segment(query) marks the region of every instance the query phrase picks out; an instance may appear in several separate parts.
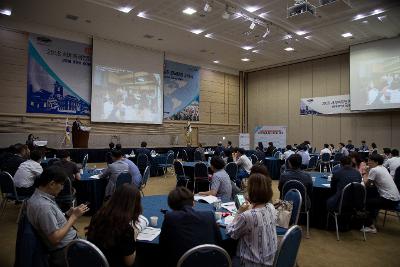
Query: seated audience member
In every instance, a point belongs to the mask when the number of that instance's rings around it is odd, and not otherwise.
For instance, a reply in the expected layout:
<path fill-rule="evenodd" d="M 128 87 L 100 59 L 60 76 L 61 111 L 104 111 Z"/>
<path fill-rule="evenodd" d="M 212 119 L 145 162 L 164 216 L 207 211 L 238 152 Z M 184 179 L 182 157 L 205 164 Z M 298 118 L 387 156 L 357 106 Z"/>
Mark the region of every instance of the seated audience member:
<path fill-rule="evenodd" d="M 310 160 L 310 156 L 308 151 L 307 146 L 303 145 L 300 145 L 296 154 L 300 155 L 302 159 L 301 167 L 302 169 L 306 169 L 308 166 Z"/>
<path fill-rule="evenodd" d="M 35 184 L 37 187 L 34 193 L 27 202 L 27 217 L 29 221 L 38 232 L 40 237 L 42 238 L 48 249 L 50 256 L 49 258 L 50 266 L 66 266 L 64 248 L 73 240 L 77 238 L 77 232 L 73 226 L 80 216 L 89 210 L 87 206 L 83 204 L 71 209 L 64 215 L 55 201 L 55 198 L 62 189 L 64 183 L 68 177 L 60 167 L 52 166 L 45 169 L 41 175 L 36 179 Z"/>
<path fill-rule="evenodd" d="M 312 192 L 313 188 L 313 184 L 312 177 L 307 173 L 301 170 L 301 166 L 302 162 L 301 156 L 297 154 L 296 154 L 289 156 L 288 163 L 288 169 L 287 169 L 281 174 L 278 186 L 278 188 L 282 195 L 282 190 L 284 185 L 287 181 L 294 180 L 300 181 L 306 188 L 308 197 L 307 201 L 310 203 L 310 199 Z"/>
<path fill-rule="evenodd" d="M 66 150 L 61 150 L 59 153 L 58 157 L 61 159 L 52 164 L 56 166 L 62 167 L 68 176 L 71 181 L 80 180 L 80 174 L 79 169 L 76 163 L 72 161 L 71 162 L 70 153 Z"/>
<path fill-rule="evenodd" d="M 286 151 L 284 153 L 284 159 L 286 160 L 293 154 L 295 154 L 291 145 L 287 145 L 286 147 Z"/>
<path fill-rule="evenodd" d="M 248 199 L 249 203 L 245 203 L 239 208 L 238 213 L 231 224 L 227 226 L 227 233 L 231 238 L 239 240 L 237 254 L 239 258 L 240 264 L 235 261 L 234 266 L 272 266 L 277 248 L 276 219 L 276 211 L 274 207 L 271 203 L 273 192 L 271 186 L 272 182 L 270 178 L 258 173 L 250 176 L 248 180 Z"/>
<path fill-rule="evenodd" d="M 17 144 L 13 146 L 13 154 L 9 154 L 8 157 L 4 158 L 1 164 L 1 170 L 7 172 L 12 176 L 14 176 L 18 168 L 22 162 L 26 161 L 27 158 L 29 158 L 30 151 L 27 145 L 19 144 Z"/>
<path fill-rule="evenodd" d="M 203 192 L 199 192 L 198 194 L 203 196 L 212 195 L 220 198 L 224 202 L 231 200 L 232 192 L 232 187 L 229 175 L 227 173 L 224 169 L 225 163 L 221 157 L 217 156 L 213 156 L 210 163 L 211 165 L 211 170 L 213 171 L 213 175 L 211 179 L 211 187 L 210 185 L 211 190 Z"/>
<path fill-rule="evenodd" d="M 109 178 L 108 184 L 107 184 L 105 193 L 105 197 L 108 198 L 114 193 L 116 185 L 117 178 L 121 173 L 125 172 L 129 172 L 129 168 L 127 164 L 123 161 L 123 156 L 121 151 L 117 150 L 113 150 L 112 155 L 113 163 L 109 165 L 108 166 L 99 176 L 99 178 Z"/>
<path fill-rule="evenodd" d="M 384 164 L 383 164 L 384 166 L 388 159 L 390 159 L 392 157 L 391 152 L 392 150 L 389 148 L 383 148 L 383 155 L 382 155 L 384 158 Z"/>
<path fill-rule="evenodd" d="M 221 234 L 219 228 L 216 223 L 213 212 L 209 211 L 197 211 L 193 209 L 194 201 L 194 197 L 191 191 L 184 187 L 177 187 L 168 194 L 168 204 L 172 211 L 168 211 L 165 215 L 161 230 L 160 239 L 160 251 L 161 251 L 165 260 L 165 266 L 170 267 L 175 267 L 180 257 L 188 250 L 196 246 L 204 244 L 213 244 L 220 245 L 221 239 Z"/>
<path fill-rule="evenodd" d="M 214 151 L 214 155 L 219 156 L 220 156 L 223 151 L 224 151 L 224 146 L 223 148 L 222 142 L 218 142 L 217 146 Z"/>
<path fill-rule="evenodd" d="M 366 174 L 366 167 L 367 167 L 365 162 L 363 161 L 358 153 L 353 151 L 349 155 L 351 159 L 352 163 L 352 167 L 358 170 L 362 177 L 364 178 Z"/>
<path fill-rule="evenodd" d="M 130 176 L 131 174 L 132 180 L 132 184 L 134 184 L 139 190 L 142 183 L 142 176 L 136 164 L 132 161 L 131 160 L 124 157 L 123 156 L 122 161 L 128 165 Z"/>
<path fill-rule="evenodd" d="M 400 167 L 400 163 L 399 150 L 395 149 L 391 150 L 391 158 L 390 158 L 384 163 L 384 167 L 388 168 L 392 177 L 394 177 L 396 169 Z"/>
<path fill-rule="evenodd" d="M 326 154 L 326 153 L 330 155 L 332 154 L 331 149 L 330 151 L 329 146 L 328 144 L 324 144 L 324 148 L 320 151 L 320 155 Z"/>
<path fill-rule="evenodd" d="M 137 155 L 142 154 L 148 155 L 147 156 L 150 163 L 151 160 L 152 159 L 150 150 L 147 147 L 147 142 L 143 141 L 141 143 L 141 148 L 137 149 L 136 153 Z"/>
<path fill-rule="evenodd" d="M 327 201 L 327 206 L 328 210 L 334 211 L 338 208 L 341 195 L 343 188 L 348 184 L 354 182 L 361 183 L 362 179 L 360 172 L 356 169 L 352 167 L 352 159 L 348 156 L 343 156 L 340 161 L 342 168 L 333 174 L 331 182 L 331 191 L 333 195 Z"/>
<path fill-rule="evenodd" d="M 27 140 L 26 139 L 26 144 L 30 150 L 33 150 L 34 148 L 34 142 L 35 138 L 33 134 L 29 134 Z"/>
<path fill-rule="evenodd" d="M 115 147 L 116 150 L 122 150 L 122 145 L 119 143 L 117 143 Z"/>
<path fill-rule="evenodd" d="M 136 239 L 135 228 L 131 225 L 138 221 L 139 215 L 142 213 L 141 198 L 140 192 L 134 185 L 124 184 L 116 190 L 108 202 L 104 204 L 100 210 L 93 216 L 87 229 L 87 239 L 98 247 L 105 255 L 111 267 L 133 266 L 136 254 Z"/>
<path fill-rule="evenodd" d="M 347 150 L 350 151 L 354 150 L 354 145 L 352 144 L 352 140 L 348 140 L 348 144 L 346 146 Z"/>
<path fill-rule="evenodd" d="M 349 152 L 345 146 L 344 143 L 339 143 L 339 150 L 338 152 L 342 154 L 344 156 L 349 156 Z"/>
<path fill-rule="evenodd" d="M 276 148 L 273 144 L 273 142 L 269 142 L 268 145 L 268 146 L 265 153 L 266 157 L 270 157 L 274 156 L 274 151 L 275 153 Z"/>
<path fill-rule="evenodd" d="M 201 143 L 199 143 L 198 147 L 194 150 L 197 151 L 201 154 L 201 160 L 204 161 L 205 161 L 205 151 Z"/>
<path fill-rule="evenodd" d="M 232 152 L 233 146 L 232 148 L 232 143 L 233 142 L 229 141 L 228 140 L 227 145 L 225 150 L 231 150 Z"/>
<path fill-rule="evenodd" d="M 267 167 L 263 164 L 254 164 L 251 169 L 250 175 L 257 173 L 258 173 L 270 178 L 270 177 Z"/>
<path fill-rule="evenodd" d="M 365 232 L 376 233 L 377 231 L 373 223 L 375 220 L 379 212 L 379 210 L 383 208 L 392 209 L 399 203 L 400 199 L 400 194 L 392 177 L 386 168 L 382 166 L 383 162 L 383 157 L 378 154 L 372 154 L 368 160 L 368 164 L 369 168 L 368 175 L 364 180 L 366 187 L 371 186 L 371 184 L 374 184 L 378 192 L 378 196 L 367 196 L 366 207 L 369 213 L 369 217 L 366 223 L 367 227 L 365 228 Z"/>
<path fill-rule="evenodd" d="M 231 162 L 233 162 L 232 151 L 231 149 L 228 149 L 224 150 L 224 155 L 223 159 L 225 162 L 227 164 Z"/>
<path fill-rule="evenodd" d="M 251 167 L 252 167 L 252 163 L 250 159 L 245 155 L 245 150 L 242 148 L 234 148 L 233 153 L 234 151 L 234 159 L 236 163 L 238 166 L 238 170 L 237 177 L 238 181 L 237 182 L 238 186 L 240 186 L 240 183 L 243 178 L 247 178 L 249 176 Z"/>
<path fill-rule="evenodd" d="M 261 149 L 258 147 L 256 147 L 255 155 L 257 156 L 258 160 L 264 160 L 264 159 L 266 156 L 265 152 Z"/>
<path fill-rule="evenodd" d="M 335 152 L 335 148 L 334 144 L 329 144 L 329 151 L 330 149 L 331 153 L 335 153 L 336 151 Z"/>
<path fill-rule="evenodd" d="M 298 144 L 294 143 L 296 144 L 293 144 L 293 150 L 296 151 L 298 150 Z"/>
<path fill-rule="evenodd" d="M 373 154 L 378 154 L 378 152 L 377 145 L 374 143 L 372 143 L 371 146 L 372 149 L 370 153 Z"/>
<path fill-rule="evenodd" d="M 359 149 L 361 151 L 368 151 L 369 149 L 367 143 L 366 145 L 366 141 L 362 140 L 364 141 L 361 141 L 361 145 Z"/>
<path fill-rule="evenodd" d="M 34 193 L 35 189 L 34 184 L 35 178 L 43 172 L 43 169 L 40 163 L 42 157 L 42 153 L 37 150 L 33 150 L 30 154 L 30 160 L 25 161 L 20 164 L 13 178 L 16 188 L 18 195 L 23 196 L 30 196 Z"/>
<path fill-rule="evenodd" d="M 109 145 L 109 151 L 106 152 L 106 158 L 105 160 L 107 164 L 112 164 L 113 160 L 112 162 L 112 157 L 111 153 L 115 146 L 116 145 L 112 142 L 110 142 Z"/>
<path fill-rule="evenodd" d="M 258 144 L 256 148 L 257 150 L 257 148 L 262 151 L 264 152 L 264 147 L 262 142 L 258 142 Z"/>

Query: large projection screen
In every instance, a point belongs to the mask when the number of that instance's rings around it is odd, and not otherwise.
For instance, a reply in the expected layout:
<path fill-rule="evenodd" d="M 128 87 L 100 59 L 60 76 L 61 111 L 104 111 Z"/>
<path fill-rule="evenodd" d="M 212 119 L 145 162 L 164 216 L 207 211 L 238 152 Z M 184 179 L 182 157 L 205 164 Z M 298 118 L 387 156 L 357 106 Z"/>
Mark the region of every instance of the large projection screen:
<path fill-rule="evenodd" d="M 371 42 L 350 47 L 350 84 L 351 110 L 375 110 L 400 108 L 400 38 L 395 38 Z"/>
<path fill-rule="evenodd" d="M 96 122 L 139 123 L 158 124 L 162 124 L 163 114 L 163 67 L 164 57 L 163 53 L 144 49 L 129 45 L 101 39 L 94 37 L 93 42 L 92 79 L 92 88 L 91 121 Z"/>

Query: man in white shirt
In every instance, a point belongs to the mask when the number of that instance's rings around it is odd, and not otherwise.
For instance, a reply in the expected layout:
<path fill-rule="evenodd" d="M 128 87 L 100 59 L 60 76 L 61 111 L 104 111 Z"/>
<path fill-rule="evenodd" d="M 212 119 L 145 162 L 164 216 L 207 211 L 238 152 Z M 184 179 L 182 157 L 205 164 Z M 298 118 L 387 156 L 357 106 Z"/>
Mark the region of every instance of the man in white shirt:
<path fill-rule="evenodd" d="M 304 169 L 306 169 L 308 166 L 310 159 L 310 157 L 307 146 L 303 144 L 298 147 L 297 155 L 298 153 L 302 158 L 302 164 L 301 168 Z"/>
<path fill-rule="evenodd" d="M 25 196 L 31 196 L 35 190 L 34 186 L 34 182 L 35 178 L 43 172 L 43 169 L 40 163 L 43 154 L 39 151 L 35 150 L 30 152 L 30 159 L 20 164 L 13 178 L 17 191 L 18 195 Z"/>
<path fill-rule="evenodd" d="M 339 154 L 340 152 L 343 156 L 347 156 L 349 155 L 349 151 L 348 150 L 345 146 L 344 143 L 339 143 Z"/>
<path fill-rule="evenodd" d="M 329 148 L 329 145 L 328 144 L 324 144 L 324 148 L 320 151 L 320 155 L 322 155 L 326 153 L 328 153 L 330 156 L 332 152 L 331 151 Z"/>
<path fill-rule="evenodd" d="M 400 167 L 400 163 L 399 150 L 395 149 L 394 148 L 391 152 L 391 158 L 387 159 L 387 160 L 383 165 L 384 167 L 389 168 L 391 177 L 394 177 L 396 169 Z"/>
<path fill-rule="evenodd" d="M 287 160 L 292 154 L 296 154 L 295 153 L 293 150 L 291 145 L 287 145 L 286 147 L 286 151 L 284 153 L 284 159 Z"/>
<path fill-rule="evenodd" d="M 369 171 L 368 175 L 364 180 L 366 187 L 371 186 L 369 185 L 374 184 L 377 189 L 378 193 L 378 197 L 368 197 L 366 204 L 367 211 L 369 212 L 369 217 L 367 220 L 366 225 L 369 225 L 363 231 L 371 233 L 376 233 L 377 231 L 373 223 L 378 215 L 380 209 L 384 208 L 387 209 L 392 209 L 399 203 L 400 199 L 400 194 L 392 177 L 386 168 L 382 166 L 383 162 L 383 157 L 378 154 L 371 154 L 368 160 Z"/>
<path fill-rule="evenodd" d="M 235 148 L 233 151 L 234 155 L 234 159 L 236 163 L 238 166 L 237 180 L 240 186 L 240 183 L 243 178 L 247 178 L 249 176 L 252 165 L 252 163 L 250 159 L 245 155 L 245 150 L 242 148 Z"/>

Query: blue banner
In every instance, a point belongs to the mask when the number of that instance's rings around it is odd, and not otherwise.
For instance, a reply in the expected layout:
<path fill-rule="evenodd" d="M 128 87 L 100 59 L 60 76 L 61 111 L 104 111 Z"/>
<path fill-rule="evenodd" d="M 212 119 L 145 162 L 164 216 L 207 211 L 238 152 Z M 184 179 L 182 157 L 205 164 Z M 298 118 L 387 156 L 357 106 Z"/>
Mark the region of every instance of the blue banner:
<path fill-rule="evenodd" d="M 164 119 L 169 120 L 176 120 L 199 121 L 199 105 L 200 83 L 200 67 L 188 65 L 170 61 L 165 61 L 164 74 Z"/>
<path fill-rule="evenodd" d="M 91 79 L 92 49 L 91 45 L 44 36 L 34 34 L 30 34 L 29 41 L 29 55 L 27 87 L 27 113 L 65 114 L 76 115 L 90 115 L 90 93 Z"/>

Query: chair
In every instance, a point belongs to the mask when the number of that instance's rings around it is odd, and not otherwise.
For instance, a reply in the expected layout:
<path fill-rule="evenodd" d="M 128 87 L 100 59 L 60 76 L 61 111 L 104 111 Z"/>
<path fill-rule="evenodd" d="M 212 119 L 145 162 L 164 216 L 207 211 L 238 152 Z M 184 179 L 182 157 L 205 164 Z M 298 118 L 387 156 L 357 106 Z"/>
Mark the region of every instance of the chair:
<path fill-rule="evenodd" d="M 184 168 L 182 162 L 175 160 L 174 163 L 174 169 L 177 181 L 177 186 L 178 186 L 183 182 L 185 183 L 185 187 L 189 186 L 188 185 L 189 180 L 190 182 L 190 177 L 186 176 L 185 173 Z"/>
<path fill-rule="evenodd" d="M 304 201 L 302 201 L 302 207 L 300 212 L 306 214 L 307 223 L 307 227 L 306 238 L 310 238 L 309 227 L 309 218 L 310 204 L 308 200 L 308 196 L 306 188 L 302 182 L 295 180 L 289 180 L 283 185 L 282 190 L 282 196 L 285 196 L 288 191 L 292 189 L 296 189 L 300 192 L 301 196 Z"/>
<path fill-rule="evenodd" d="M 254 154 L 252 154 L 251 157 L 252 164 L 256 164 L 258 160 L 258 157 Z"/>
<path fill-rule="evenodd" d="M 302 233 L 301 229 L 298 225 L 294 225 L 288 230 L 282 239 L 276 252 L 274 259 L 273 267 L 292 267 L 296 265 L 296 260 L 298 252 L 302 238 Z"/>
<path fill-rule="evenodd" d="M 202 161 L 202 155 L 200 151 L 195 151 L 194 154 L 194 161 Z"/>
<path fill-rule="evenodd" d="M 189 158 L 186 150 L 183 149 L 182 152 L 182 161 L 188 161 Z"/>
<path fill-rule="evenodd" d="M 15 185 L 12 176 L 7 172 L 1 172 L 0 175 L 0 188 L 2 197 L 2 201 L 0 205 L 1 212 L 0 215 L 1 216 L 3 215 L 8 202 L 10 201 L 23 202 L 20 208 L 17 218 L 17 222 L 19 221 L 21 214 L 22 211 L 25 205 L 23 201 L 29 198 L 29 196 L 19 196 L 17 193 Z"/>
<path fill-rule="evenodd" d="M 317 167 L 318 160 L 318 156 L 312 156 L 310 159 L 309 163 L 306 170 L 315 170 Z"/>
<path fill-rule="evenodd" d="M 198 182 L 205 183 L 209 184 L 208 185 L 209 191 L 210 189 L 210 183 L 208 175 L 208 169 L 205 163 L 203 162 L 197 162 L 194 167 L 194 179 L 193 192 L 196 193 L 196 184 L 198 184 Z"/>
<path fill-rule="evenodd" d="M 360 183 L 353 182 L 346 185 L 343 189 L 341 195 L 338 209 L 333 211 L 328 211 L 327 218 L 327 222 L 326 227 L 328 228 L 329 224 L 329 220 L 330 216 L 334 217 L 335 221 L 336 229 L 337 240 L 340 241 L 338 225 L 338 221 L 337 217 L 345 213 L 350 212 L 353 214 L 359 212 L 365 212 L 366 190 L 364 186 Z M 366 241 L 365 231 L 362 230 L 363 234 L 364 241 Z M 361 228 L 364 229 L 364 224 Z"/>
<path fill-rule="evenodd" d="M 228 174 L 231 180 L 235 182 L 236 182 L 237 177 L 238 167 L 236 163 L 235 162 L 231 162 L 229 163 L 225 166 L 225 170 Z"/>
<path fill-rule="evenodd" d="M 141 192 L 142 196 L 144 196 L 143 188 L 144 189 L 146 187 L 148 179 L 149 179 L 150 175 L 150 166 L 147 166 L 144 172 L 141 183 L 139 189 Z"/>
<path fill-rule="evenodd" d="M 148 155 L 141 153 L 143 154 L 139 154 L 137 160 L 137 166 L 141 174 L 143 175 L 144 171 L 149 164 L 149 160 L 147 156 Z"/>
<path fill-rule="evenodd" d="M 67 267 L 95 266 L 98 267 L 109 267 L 109 264 L 105 256 L 100 249 L 90 242 L 82 239 L 78 239 L 73 241 L 66 247 L 65 252 L 65 256 L 67 264 Z"/>
<path fill-rule="evenodd" d="M 82 162 L 82 169 L 85 169 L 87 166 L 88 158 L 88 154 L 85 154 L 85 155 Z"/>
<path fill-rule="evenodd" d="M 335 164 L 333 165 L 340 163 L 340 161 L 343 156 L 343 154 L 341 153 L 335 153 L 334 158 L 331 162 L 333 163 L 331 164 Z"/>
<path fill-rule="evenodd" d="M 292 202 L 293 204 L 292 212 L 289 224 L 289 226 L 297 224 L 298 220 L 302 205 L 302 197 L 300 192 L 299 191 L 299 190 L 292 188 L 284 195 L 284 200 Z"/>
<path fill-rule="evenodd" d="M 166 174 L 168 170 L 168 168 L 172 168 L 173 167 L 174 157 L 174 153 L 168 152 L 165 163 L 158 164 L 157 167 L 161 168 L 163 169 L 164 177 L 165 178 L 166 178 Z"/>
<path fill-rule="evenodd" d="M 55 199 L 56 203 L 59 205 L 60 209 L 64 212 L 68 211 L 71 207 L 74 207 L 76 202 L 76 198 L 74 194 L 74 190 L 72 186 L 72 183 L 69 177 L 68 177 L 65 182 L 62 190 L 57 196 Z"/>
<path fill-rule="evenodd" d="M 322 172 L 322 167 L 329 167 L 327 168 L 330 172 L 332 171 L 330 157 L 331 155 L 328 153 L 324 153 L 321 155 L 320 168 L 320 172 Z"/>
<path fill-rule="evenodd" d="M 121 186 L 126 183 L 129 184 L 133 183 L 132 182 L 132 177 L 130 173 L 126 172 L 123 172 L 119 174 L 117 178 L 116 183 L 115 189 L 119 188 Z"/>
<path fill-rule="evenodd" d="M 231 267 L 232 265 L 231 259 L 228 253 L 222 248 L 216 245 L 208 244 L 204 244 L 195 247 L 189 250 L 182 255 L 177 264 L 177 267 L 205 267 L 203 266 L 212 267 Z"/>

